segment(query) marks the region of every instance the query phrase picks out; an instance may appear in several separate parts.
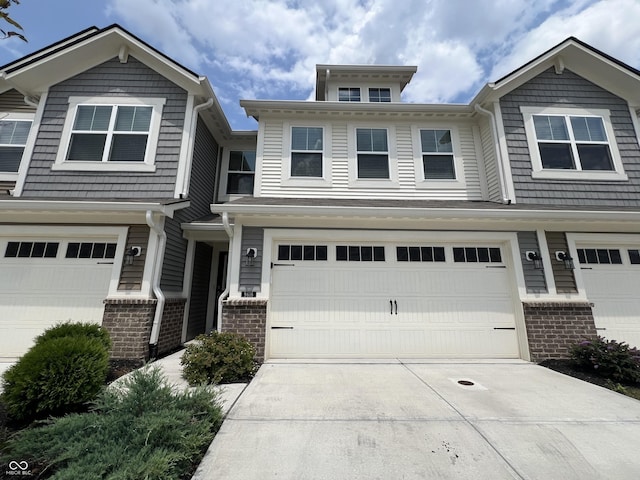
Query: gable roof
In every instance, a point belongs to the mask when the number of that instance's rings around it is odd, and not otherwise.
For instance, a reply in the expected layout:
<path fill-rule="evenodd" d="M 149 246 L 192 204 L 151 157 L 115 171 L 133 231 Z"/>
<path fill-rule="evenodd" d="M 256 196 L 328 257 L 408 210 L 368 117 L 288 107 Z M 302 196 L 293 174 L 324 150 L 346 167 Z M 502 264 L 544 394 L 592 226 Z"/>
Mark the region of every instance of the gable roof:
<path fill-rule="evenodd" d="M 488 84 L 476 95 L 471 104 L 482 103 L 495 101 L 506 94 L 522 85 L 549 68 L 554 68 L 557 74 L 561 74 L 565 68 L 622 98 L 626 99 L 631 105 L 640 106 L 640 71 L 574 37 L 569 37 L 525 64 L 494 82 Z"/>

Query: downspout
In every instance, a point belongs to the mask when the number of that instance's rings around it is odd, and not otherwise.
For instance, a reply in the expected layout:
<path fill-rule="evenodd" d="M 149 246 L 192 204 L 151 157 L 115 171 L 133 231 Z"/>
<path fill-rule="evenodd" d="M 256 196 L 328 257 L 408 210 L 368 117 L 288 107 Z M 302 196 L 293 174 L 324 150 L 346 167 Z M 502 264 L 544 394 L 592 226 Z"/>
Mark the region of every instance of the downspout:
<path fill-rule="evenodd" d="M 187 155 L 190 155 L 192 160 L 193 154 L 193 150 L 195 142 L 195 137 L 197 126 L 198 113 L 202 110 L 210 107 L 213 105 L 214 99 L 210 98 L 205 102 L 198 105 L 193 108 L 192 119 L 190 127 L 189 140 L 187 151 Z M 179 198 L 186 198 L 188 194 L 190 181 L 189 182 L 190 177 L 192 161 L 188 161 L 185 167 L 185 173 Z"/>
<path fill-rule="evenodd" d="M 27 96 L 25 95 L 23 99 L 23 100 L 25 104 L 34 108 L 37 108 L 39 104 L 39 103 L 38 99 L 34 99 L 33 97 Z"/>
<path fill-rule="evenodd" d="M 477 112 L 489 117 L 493 139 L 496 149 L 496 154 L 498 158 L 498 165 L 499 163 L 498 173 L 502 195 L 502 202 L 506 204 L 511 204 L 511 200 L 507 194 L 507 188 L 505 178 L 506 178 L 506 174 L 504 170 L 504 163 L 497 133 L 497 122 L 494 113 L 487 109 L 485 109 L 478 104 L 477 103 L 474 107 Z"/>
<path fill-rule="evenodd" d="M 227 278 L 225 290 L 221 294 L 218 300 L 217 321 L 217 328 L 218 332 L 221 332 L 222 318 L 222 304 L 225 299 L 229 296 L 230 288 L 230 269 L 227 269 Z M 222 220 L 223 226 L 225 230 L 229 237 L 229 243 L 227 259 L 228 264 L 232 258 L 233 230 L 229 223 L 228 213 L 223 211 L 222 216 Z"/>
<path fill-rule="evenodd" d="M 152 210 L 146 211 L 146 222 L 152 231 L 157 235 L 158 239 L 155 255 L 155 263 L 152 276 L 152 288 L 157 300 L 156 308 L 149 341 L 149 354 L 150 358 L 156 358 L 158 351 L 158 342 L 163 313 L 166 298 L 160 287 L 160 283 L 162 270 L 164 253 L 166 245 L 166 234 L 162 225 L 154 220 Z"/>

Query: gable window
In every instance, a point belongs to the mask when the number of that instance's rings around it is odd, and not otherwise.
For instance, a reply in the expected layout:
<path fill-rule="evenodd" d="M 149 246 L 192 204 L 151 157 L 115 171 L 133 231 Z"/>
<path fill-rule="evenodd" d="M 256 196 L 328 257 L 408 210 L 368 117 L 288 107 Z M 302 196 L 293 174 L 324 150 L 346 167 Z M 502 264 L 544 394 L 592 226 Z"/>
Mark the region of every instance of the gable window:
<path fill-rule="evenodd" d="M 323 173 L 323 127 L 291 127 L 291 177 L 322 177 Z"/>
<path fill-rule="evenodd" d="M 229 156 L 229 163 L 227 177 L 227 185 L 226 194 L 248 195 L 252 195 L 254 188 L 254 182 L 256 158 L 256 151 L 244 150 L 242 151 L 230 151 Z"/>
<path fill-rule="evenodd" d="M 32 122 L 31 120 L 11 119 L 5 118 L 0 121 L 0 173 L 17 173 L 18 171 Z"/>
<path fill-rule="evenodd" d="M 82 170 L 154 171 L 154 167 L 156 147 L 158 140 L 162 107 L 166 100 L 158 98 L 100 97 L 96 98 L 71 97 L 69 109 L 63 132 L 62 146 L 53 169 Z"/>
<path fill-rule="evenodd" d="M 391 92 L 390 88 L 369 88 L 369 102 L 391 102 Z"/>
<path fill-rule="evenodd" d="M 357 173 L 357 178 L 362 179 L 389 179 L 389 152 L 387 134 L 387 129 L 373 128 L 356 128 L 356 135 Z"/>
<path fill-rule="evenodd" d="M 338 100 L 342 102 L 361 102 L 361 97 L 360 88 L 356 87 L 338 87 Z"/>
<path fill-rule="evenodd" d="M 420 129 L 420 138 L 422 155 L 423 171 L 425 180 L 430 180 L 434 179 L 441 180 L 448 180 L 456 178 L 451 131 L 446 130 Z"/>
<path fill-rule="evenodd" d="M 622 167 L 609 117 L 609 112 L 605 110 L 594 110 L 521 107 L 525 121 L 525 125 L 533 166 L 534 177 L 559 178 L 612 179 L 626 179 Z"/>

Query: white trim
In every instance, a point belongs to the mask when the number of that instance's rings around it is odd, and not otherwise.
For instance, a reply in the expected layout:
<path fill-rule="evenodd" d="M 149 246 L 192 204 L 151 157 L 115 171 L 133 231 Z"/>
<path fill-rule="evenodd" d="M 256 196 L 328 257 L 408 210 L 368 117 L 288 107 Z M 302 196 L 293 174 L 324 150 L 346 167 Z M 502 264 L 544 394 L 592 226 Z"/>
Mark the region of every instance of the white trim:
<path fill-rule="evenodd" d="M 282 146 L 283 156 L 281 174 L 281 186 L 314 187 L 331 187 L 332 174 L 331 170 L 332 162 L 332 132 L 330 123 L 308 122 L 298 121 L 300 122 L 283 122 Z M 292 130 L 295 127 L 322 128 L 323 145 L 322 154 L 322 175 L 319 177 L 303 177 L 291 175 L 291 158 L 292 150 L 291 146 Z"/>
<path fill-rule="evenodd" d="M 482 144 L 482 137 L 479 125 L 476 124 L 471 126 L 476 156 L 476 163 L 478 170 L 481 198 L 484 200 L 488 200 L 489 196 L 486 167 L 486 161 Z"/>
<path fill-rule="evenodd" d="M 635 138 L 638 145 L 640 148 L 640 120 L 638 117 L 638 111 L 640 108 L 640 106 L 629 106 L 630 117 L 631 117 L 634 128 Z"/>
<path fill-rule="evenodd" d="M 348 131 L 347 136 L 348 156 L 349 188 L 371 188 L 375 189 L 380 188 L 385 189 L 399 187 L 398 172 L 398 160 L 396 142 L 396 126 L 392 125 L 373 123 L 359 122 L 347 124 Z M 389 178 L 368 178 L 362 179 L 358 178 L 358 170 L 357 143 L 356 133 L 357 129 L 375 129 L 386 130 L 387 134 L 388 160 Z M 377 152 L 370 152 L 374 154 Z"/>
<path fill-rule="evenodd" d="M 116 253 L 113 260 L 113 264 L 108 292 L 104 295 L 110 298 L 119 296 L 118 288 L 126 243 L 127 237 L 127 227 L 104 227 L 92 226 L 88 227 L 31 225 L 27 226 L 5 225 L 0 225 L 0 236 L 3 240 L 9 238 L 54 238 L 64 239 L 65 243 L 70 239 L 75 240 L 76 238 L 85 239 L 114 239 L 117 244 Z"/>
<path fill-rule="evenodd" d="M 494 109 L 498 140 L 499 144 L 496 146 L 500 151 L 498 157 L 498 161 L 501 162 L 501 169 L 504 175 L 505 191 L 506 198 L 511 200 L 512 203 L 516 203 L 516 196 L 511 167 L 506 136 L 501 109 L 499 102 L 493 103 Z"/>
<path fill-rule="evenodd" d="M 605 109 L 594 109 L 559 107 L 533 107 L 521 106 L 520 110 L 523 116 L 525 129 L 532 167 L 532 178 L 539 179 L 578 180 L 596 181 L 600 180 L 609 181 L 625 181 L 629 178 L 625 173 L 618 148 L 615 133 L 611 124 L 610 111 Z M 602 119 L 607 137 L 607 144 L 610 150 L 613 167 L 612 171 L 592 170 L 582 170 L 579 156 L 576 149 L 577 142 L 574 138 L 573 129 L 567 124 L 570 140 L 564 143 L 570 144 L 572 148 L 576 169 L 545 169 L 542 164 L 533 119 L 533 115 L 551 115 L 562 116 L 566 119 L 572 116 L 583 116 L 598 117 Z"/>
<path fill-rule="evenodd" d="M 181 293 L 182 298 L 186 298 L 183 316 L 183 322 L 181 338 L 181 342 L 184 343 L 186 339 L 188 327 L 189 313 L 192 287 L 193 273 L 196 240 L 188 239 L 183 278 L 183 289 Z"/>
<path fill-rule="evenodd" d="M 155 256 L 157 253 L 159 239 L 157 234 L 149 227 L 149 234 L 147 242 L 147 253 L 141 283 L 141 287 L 140 291 L 142 295 L 148 298 L 152 297 L 153 280 L 153 276 L 156 260 Z"/>
<path fill-rule="evenodd" d="M 71 96 L 69 100 L 69 104 L 60 141 L 60 147 L 54 163 L 50 169 L 55 170 L 84 171 L 114 171 L 137 172 L 151 172 L 155 171 L 156 152 L 159 136 L 163 107 L 166 102 L 166 98 L 154 97 L 93 97 Z M 144 162 L 111 162 L 107 160 L 108 152 L 108 145 L 104 145 L 103 160 L 99 162 L 71 161 L 66 160 L 70 143 L 71 135 L 76 116 L 77 108 L 82 105 L 92 105 L 127 106 L 131 105 L 152 107 L 152 113 L 147 138 Z M 113 123 L 116 115 L 114 111 L 109 128 L 109 133 L 113 133 Z"/>
<path fill-rule="evenodd" d="M 233 243 L 230 249 L 230 254 L 228 260 L 228 265 L 230 265 L 230 271 L 228 272 L 229 296 L 231 298 L 236 298 L 240 297 L 239 286 L 240 265 L 242 261 L 241 243 L 242 243 L 242 224 L 236 224 L 233 226 L 234 232 L 232 241 Z"/>
<path fill-rule="evenodd" d="M 253 147 L 256 151 L 256 164 L 255 169 L 254 190 L 253 194 L 257 197 L 261 196 L 262 192 L 262 176 L 264 152 L 265 133 L 266 125 L 264 121 L 259 121 L 256 142 Z M 225 181 L 225 188 L 224 192 L 226 192 L 226 178 Z"/>
<path fill-rule="evenodd" d="M 245 143 L 240 144 L 235 144 L 225 147 L 222 154 L 221 163 L 219 185 L 218 199 L 225 202 L 253 195 L 251 194 L 227 194 L 227 189 L 229 170 L 230 153 L 233 151 L 250 151 L 255 152 L 256 155 L 254 173 L 254 193 L 259 186 L 258 175 L 258 154 L 255 144 Z"/>
<path fill-rule="evenodd" d="M 457 125 L 437 123 L 419 123 L 421 124 L 412 125 L 411 131 L 415 170 L 415 180 L 417 189 L 462 189 L 466 188 L 466 184 L 463 160 L 461 149 L 459 131 Z M 452 143 L 452 152 L 454 172 L 455 179 L 426 179 L 424 175 L 423 156 L 421 137 L 421 130 L 449 130 Z"/>
<path fill-rule="evenodd" d="M 548 296 L 556 296 L 558 295 L 550 257 L 549 253 L 549 249 L 546 237 L 546 233 L 544 229 L 537 229 L 536 232 L 537 240 L 540 251 L 540 256 L 543 263 L 543 271 L 548 293 L 544 298 L 547 300 Z"/>
<path fill-rule="evenodd" d="M 193 161 L 189 147 L 191 140 L 191 136 L 195 134 L 192 124 L 194 119 L 193 110 L 195 95 L 188 95 L 185 110 L 185 118 L 182 130 L 182 135 L 180 149 L 174 193 L 174 198 L 180 198 L 180 194 L 183 192 L 187 175 L 187 164 L 191 161 Z"/>
<path fill-rule="evenodd" d="M 23 154 L 14 191 L 14 197 L 20 197 L 23 191 L 37 137 L 37 134 L 40 129 L 40 127 L 48 95 L 48 91 L 46 91 L 41 94 L 39 103 L 34 116 L 31 128 Z"/>

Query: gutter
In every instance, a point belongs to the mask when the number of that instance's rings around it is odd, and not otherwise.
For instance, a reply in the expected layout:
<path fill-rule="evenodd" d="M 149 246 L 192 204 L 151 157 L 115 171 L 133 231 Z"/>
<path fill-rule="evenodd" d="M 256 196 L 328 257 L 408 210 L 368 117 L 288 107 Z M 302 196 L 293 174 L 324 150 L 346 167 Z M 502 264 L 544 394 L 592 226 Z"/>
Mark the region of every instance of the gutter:
<path fill-rule="evenodd" d="M 507 191 L 506 180 L 505 182 L 506 175 L 504 171 L 504 159 L 503 159 L 497 132 L 497 122 L 494 114 L 489 110 L 482 108 L 478 103 L 474 107 L 477 112 L 490 118 L 490 122 L 492 134 L 496 150 L 496 155 L 498 160 L 499 166 L 498 170 L 500 185 L 502 192 L 502 202 L 511 205 L 512 199 L 508 198 Z"/>
<path fill-rule="evenodd" d="M 156 358 L 158 351 L 158 342 L 163 313 L 166 298 L 160 287 L 160 282 L 166 244 L 166 234 L 164 230 L 164 215 L 159 222 L 154 221 L 153 212 L 149 209 L 146 213 L 146 221 L 151 230 L 156 233 L 158 240 L 155 253 L 155 263 L 152 276 L 152 288 L 157 300 L 156 308 L 149 341 L 149 354 L 150 358 Z"/>
<path fill-rule="evenodd" d="M 202 110 L 211 107 L 215 100 L 211 97 L 205 102 L 198 105 L 193 108 L 191 121 L 189 127 L 188 142 L 188 146 L 186 150 L 186 153 L 191 160 L 186 162 L 184 174 L 181 190 L 179 194 L 179 198 L 187 198 L 189 191 L 191 169 L 193 162 L 193 150 L 195 142 L 195 136 L 197 125 L 198 113 Z"/>
<path fill-rule="evenodd" d="M 218 299 L 217 322 L 217 331 L 221 333 L 222 319 L 222 304 L 225 299 L 229 296 L 230 288 L 230 270 L 227 274 L 227 279 L 225 289 L 221 294 Z M 229 237 L 229 241 L 227 261 L 229 263 L 232 258 L 233 234 L 233 230 L 230 225 L 229 221 L 228 212 L 224 211 L 222 214 L 222 221 L 224 228 L 226 232 Z"/>
<path fill-rule="evenodd" d="M 102 212 L 150 212 L 159 213 L 165 216 L 172 218 L 175 211 L 181 209 L 186 208 L 190 206 L 190 201 L 186 200 L 173 202 L 169 204 L 137 202 L 91 201 L 80 201 L 31 200 L 13 199 L 0 200 L 0 210 L 8 211 L 12 210 L 19 211 L 27 211 L 31 210 L 44 211 L 64 211 L 75 212 L 79 211 Z"/>

